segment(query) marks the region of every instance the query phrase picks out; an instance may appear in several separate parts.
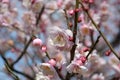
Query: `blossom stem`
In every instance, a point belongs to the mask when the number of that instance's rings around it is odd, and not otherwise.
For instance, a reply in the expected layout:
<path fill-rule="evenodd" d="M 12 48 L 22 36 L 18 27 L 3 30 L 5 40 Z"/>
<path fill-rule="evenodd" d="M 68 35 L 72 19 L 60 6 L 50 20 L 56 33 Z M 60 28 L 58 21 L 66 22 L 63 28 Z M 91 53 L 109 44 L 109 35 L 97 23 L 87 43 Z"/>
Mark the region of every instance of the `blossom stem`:
<path fill-rule="evenodd" d="M 45 52 L 47 57 L 49 58 L 47 59 L 51 59 L 50 56 L 49 56 L 47 51 Z"/>
<path fill-rule="evenodd" d="M 86 13 L 95 27 L 104 40 L 110 49 L 113 53 L 118 59 L 119 61 L 120 59 L 120 58 L 114 50 L 111 45 L 108 41 L 104 35 L 100 30 L 99 27 L 92 18 L 89 13 L 88 10 L 86 10 L 82 2 L 80 0 L 79 4 L 80 3 L 83 9 Z"/>

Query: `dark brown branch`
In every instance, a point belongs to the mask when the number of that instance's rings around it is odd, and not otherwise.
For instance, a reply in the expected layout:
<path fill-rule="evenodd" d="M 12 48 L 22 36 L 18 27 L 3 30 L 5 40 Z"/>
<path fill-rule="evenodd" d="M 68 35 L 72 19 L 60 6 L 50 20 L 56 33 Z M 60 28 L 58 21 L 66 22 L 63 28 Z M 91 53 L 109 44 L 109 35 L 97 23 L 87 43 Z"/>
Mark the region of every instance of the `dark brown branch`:
<path fill-rule="evenodd" d="M 34 78 L 33 78 L 27 74 L 19 71 L 15 69 L 12 68 L 13 71 L 29 79 L 30 80 L 34 80 Z"/>
<path fill-rule="evenodd" d="M 73 35 L 73 42 L 74 44 L 70 52 L 71 55 L 70 58 L 71 56 L 70 63 L 74 58 L 76 46 L 76 43 L 75 45 L 76 41 L 77 29 L 78 16 L 78 12 L 75 12 L 74 24 Z M 78 9 L 79 7 L 79 0 L 76 0 L 76 4 L 75 9 Z"/>
<path fill-rule="evenodd" d="M 75 51 L 77 45 L 75 44 L 76 42 L 77 28 L 78 16 L 78 12 L 75 12 L 74 24 L 73 35 L 73 41 L 74 45 L 73 45 L 71 50 L 70 51 L 70 64 L 73 59 L 74 59 Z M 67 72 L 65 80 L 69 80 L 70 79 L 72 74 L 71 74 Z M 76 0 L 76 4 L 75 9 L 78 9 L 79 7 L 79 0 Z"/>
<path fill-rule="evenodd" d="M 44 4 L 40 12 L 39 13 L 39 14 L 36 20 L 36 27 L 39 23 L 39 21 L 43 12 L 44 12 L 45 7 Z"/>

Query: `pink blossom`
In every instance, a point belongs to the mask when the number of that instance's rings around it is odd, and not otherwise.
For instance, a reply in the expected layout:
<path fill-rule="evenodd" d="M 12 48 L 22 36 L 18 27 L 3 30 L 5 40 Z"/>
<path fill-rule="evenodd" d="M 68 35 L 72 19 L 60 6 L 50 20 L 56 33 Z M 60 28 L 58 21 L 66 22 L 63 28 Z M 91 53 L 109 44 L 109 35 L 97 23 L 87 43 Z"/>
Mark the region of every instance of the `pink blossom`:
<path fill-rule="evenodd" d="M 33 40 L 33 45 L 36 46 L 41 46 L 42 44 L 42 40 L 38 38 L 37 38 Z"/>
<path fill-rule="evenodd" d="M 66 50 L 66 51 L 70 49 L 71 48 L 71 44 L 72 46 L 73 44 L 69 39 L 70 36 L 72 39 L 73 35 L 72 31 L 68 30 L 66 30 L 62 29 L 57 26 L 54 27 L 49 29 L 50 31 L 49 30 L 49 35 L 50 35 L 48 39 L 48 44 L 57 48 L 58 49 L 62 50 Z"/>
<path fill-rule="evenodd" d="M 2 0 L 3 3 L 9 3 L 9 0 Z"/>
<path fill-rule="evenodd" d="M 85 24 L 81 26 L 80 29 L 82 34 L 85 35 L 89 35 L 90 34 L 90 30 L 88 26 L 89 25 L 85 25 Z"/>
<path fill-rule="evenodd" d="M 74 13 L 74 10 L 71 10 L 67 12 L 71 15 L 74 15 L 75 11 Z"/>
<path fill-rule="evenodd" d="M 45 52 L 46 52 L 47 48 L 46 46 L 42 46 L 42 51 Z"/>
<path fill-rule="evenodd" d="M 53 66 L 57 65 L 56 64 L 56 61 L 54 59 L 50 59 L 48 63 Z"/>

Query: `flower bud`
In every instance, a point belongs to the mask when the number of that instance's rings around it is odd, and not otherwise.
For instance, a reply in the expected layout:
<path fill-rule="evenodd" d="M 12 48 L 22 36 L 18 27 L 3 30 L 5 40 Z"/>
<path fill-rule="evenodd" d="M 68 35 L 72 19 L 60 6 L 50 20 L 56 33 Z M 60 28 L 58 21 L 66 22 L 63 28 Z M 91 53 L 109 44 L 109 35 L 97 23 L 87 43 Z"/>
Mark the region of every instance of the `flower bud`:
<path fill-rule="evenodd" d="M 41 46 L 42 44 L 42 40 L 38 38 L 37 38 L 33 40 L 33 45 L 36 46 Z"/>
<path fill-rule="evenodd" d="M 79 12 L 81 10 L 77 8 L 76 10 L 75 8 L 75 12 Z"/>
<path fill-rule="evenodd" d="M 46 52 L 47 48 L 46 46 L 42 46 L 42 51 L 45 52 Z"/>
<path fill-rule="evenodd" d="M 71 15 L 74 15 L 75 11 L 74 13 L 74 10 L 70 10 L 68 13 Z"/>
<path fill-rule="evenodd" d="M 93 0 L 89 0 L 89 3 L 93 3 L 95 1 Z"/>
<path fill-rule="evenodd" d="M 81 56 L 80 59 L 82 62 L 83 63 L 87 62 L 86 61 L 86 57 L 85 56 Z"/>
<path fill-rule="evenodd" d="M 78 23 L 82 21 L 81 17 L 78 17 Z"/>
<path fill-rule="evenodd" d="M 56 61 L 54 59 L 50 59 L 48 63 L 53 66 L 57 65 L 56 64 Z"/>
<path fill-rule="evenodd" d="M 111 50 L 109 50 L 105 52 L 105 55 L 108 56 L 111 54 Z"/>

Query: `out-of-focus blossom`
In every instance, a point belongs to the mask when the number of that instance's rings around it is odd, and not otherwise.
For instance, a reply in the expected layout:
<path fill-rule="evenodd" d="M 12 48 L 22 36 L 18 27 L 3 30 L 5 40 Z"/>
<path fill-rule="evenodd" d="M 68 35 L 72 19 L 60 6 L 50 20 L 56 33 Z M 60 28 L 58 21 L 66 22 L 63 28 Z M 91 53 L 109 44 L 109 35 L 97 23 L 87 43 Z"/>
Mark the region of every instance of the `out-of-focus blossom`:
<path fill-rule="evenodd" d="M 57 0 L 57 6 L 60 7 L 62 6 L 63 2 L 63 0 Z"/>
<path fill-rule="evenodd" d="M 22 3 L 23 7 L 28 8 L 30 8 L 31 4 L 31 1 L 29 0 L 22 0 Z"/>
<path fill-rule="evenodd" d="M 3 19 L 0 21 L 0 22 L 2 26 L 9 26 L 11 22 L 9 17 L 5 16 L 0 17 Z"/>
<path fill-rule="evenodd" d="M 29 12 L 25 12 L 23 16 L 22 16 L 24 23 L 25 24 L 30 25 L 34 25 L 36 23 L 36 19 L 34 14 L 30 11 Z"/>
<path fill-rule="evenodd" d="M 16 8 L 14 8 L 10 10 L 10 12 L 13 18 L 16 18 L 18 15 L 18 9 Z"/>
<path fill-rule="evenodd" d="M 55 57 L 54 57 L 56 61 L 56 65 L 59 69 L 65 62 L 66 64 L 67 57 L 66 59 L 65 54 L 58 52 L 60 53 L 55 54 Z"/>
<path fill-rule="evenodd" d="M 9 3 L 9 0 L 2 0 L 3 3 Z"/>
<path fill-rule="evenodd" d="M 109 58 L 108 63 L 112 66 L 110 67 L 114 67 L 112 68 L 117 72 L 119 73 L 117 74 L 120 74 L 119 61 L 114 55 L 111 55 Z"/>
<path fill-rule="evenodd" d="M 46 8 L 45 12 L 49 14 L 53 13 L 54 12 L 58 9 L 57 2 L 55 1 L 48 1 L 50 2 L 46 3 Z"/>
<path fill-rule="evenodd" d="M 6 40 L 2 40 L 1 38 L 0 43 L 2 45 L 4 45 L 4 47 L 0 47 L 0 50 L 4 51 L 3 52 L 8 50 L 12 48 L 11 47 L 14 45 L 14 41 L 10 39 Z"/>
<path fill-rule="evenodd" d="M 95 1 L 93 0 L 89 0 L 89 3 L 93 3 Z"/>
<path fill-rule="evenodd" d="M 110 7 L 108 3 L 106 1 L 102 1 L 104 2 L 100 5 L 100 9 L 102 9 L 100 11 L 102 15 L 108 15 L 109 13 L 109 9 L 108 11 L 109 8 L 107 7 Z"/>
<path fill-rule="evenodd" d="M 98 25 L 100 22 L 101 16 L 100 18 L 100 13 L 98 13 L 92 10 L 90 10 L 91 15 L 96 24 Z"/>
<path fill-rule="evenodd" d="M 0 9 L 0 13 L 5 13 L 9 11 L 9 5 L 4 3 L 0 3 L 0 7 L 1 5 Z"/>
<path fill-rule="evenodd" d="M 32 7 L 33 12 L 35 12 L 39 13 L 43 5 L 43 1 L 41 0 L 35 0 L 33 4 L 31 5 Z"/>
<path fill-rule="evenodd" d="M 100 11 L 99 12 L 101 16 L 101 19 L 104 23 L 104 21 L 108 20 L 109 15 L 111 15 L 109 7 L 110 7 L 109 3 L 108 3 L 105 1 L 104 0 L 100 6 Z"/>
<path fill-rule="evenodd" d="M 88 25 L 85 24 L 81 26 L 80 29 L 81 33 L 84 35 L 89 35 L 90 33 L 90 27 L 89 29 Z"/>
<path fill-rule="evenodd" d="M 92 80 L 105 80 L 104 75 L 102 74 L 94 74 L 91 79 Z"/>
<path fill-rule="evenodd" d="M 84 66 L 81 60 L 75 60 L 71 62 L 67 67 L 67 71 L 70 73 L 76 73 L 83 74 L 88 70 L 87 67 Z"/>

